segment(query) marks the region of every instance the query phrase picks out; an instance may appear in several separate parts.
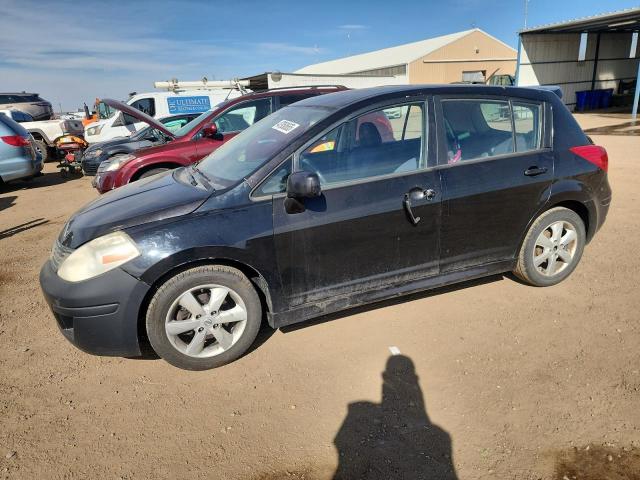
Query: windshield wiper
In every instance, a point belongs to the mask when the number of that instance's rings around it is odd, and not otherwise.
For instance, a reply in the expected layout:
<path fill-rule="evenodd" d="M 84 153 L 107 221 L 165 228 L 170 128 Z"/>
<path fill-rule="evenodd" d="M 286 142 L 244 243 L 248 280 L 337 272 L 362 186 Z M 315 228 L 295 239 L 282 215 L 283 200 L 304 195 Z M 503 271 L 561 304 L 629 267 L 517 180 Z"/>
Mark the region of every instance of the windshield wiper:
<path fill-rule="evenodd" d="M 188 173 L 188 174 L 190 178 L 190 184 L 194 186 L 198 186 L 198 183 L 195 177 L 189 169 L 188 168 L 184 170 Z"/>
<path fill-rule="evenodd" d="M 210 190 L 215 190 L 210 183 L 211 181 L 210 179 L 204 172 L 197 168 L 196 164 L 192 164 L 192 171 L 197 173 L 201 178 L 201 180 L 205 187 Z"/>

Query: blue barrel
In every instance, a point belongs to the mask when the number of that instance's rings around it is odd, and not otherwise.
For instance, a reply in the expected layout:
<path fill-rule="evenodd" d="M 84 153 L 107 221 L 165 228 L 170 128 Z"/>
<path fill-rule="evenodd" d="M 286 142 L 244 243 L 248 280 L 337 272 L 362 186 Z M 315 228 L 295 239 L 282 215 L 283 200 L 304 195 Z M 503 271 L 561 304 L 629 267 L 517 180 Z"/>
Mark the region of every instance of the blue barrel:
<path fill-rule="evenodd" d="M 588 100 L 590 110 L 591 109 L 595 109 L 599 108 L 603 90 L 594 90 L 590 92 L 591 94 L 590 98 Z"/>
<path fill-rule="evenodd" d="M 580 111 L 581 112 L 585 110 L 587 105 L 588 94 L 591 92 L 587 91 L 577 91 L 576 94 L 576 111 Z"/>
<path fill-rule="evenodd" d="M 600 100 L 600 108 L 609 108 L 611 105 L 612 98 L 614 90 L 615 89 L 604 89 L 603 91 L 602 89 L 602 94 Z"/>

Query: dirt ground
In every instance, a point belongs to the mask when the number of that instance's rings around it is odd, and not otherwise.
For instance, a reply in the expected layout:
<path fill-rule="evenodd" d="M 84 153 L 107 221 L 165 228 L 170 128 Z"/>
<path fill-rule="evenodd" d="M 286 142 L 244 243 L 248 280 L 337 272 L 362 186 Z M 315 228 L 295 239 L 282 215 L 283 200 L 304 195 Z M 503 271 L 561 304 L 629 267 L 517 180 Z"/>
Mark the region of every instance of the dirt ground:
<path fill-rule="evenodd" d="M 0 193 L 0 478 L 23 479 L 132 478 L 309 479 L 351 478 L 420 479 L 640 479 L 640 324 L 640 257 L 636 249 L 640 241 L 638 153 L 640 140 L 637 136 L 607 135 L 592 137 L 609 150 L 613 202 L 606 225 L 586 248 L 580 267 L 565 283 L 540 290 L 501 276 L 351 312 L 294 329 L 263 334 L 257 348 L 237 362 L 214 371 L 186 373 L 161 361 L 92 357 L 77 350 L 61 336 L 39 290 L 38 273 L 60 228 L 73 211 L 95 196 L 88 177 L 64 182 L 50 163 L 43 177 L 9 186 Z M 580 115 L 587 128 L 624 122 L 628 119 Z"/>

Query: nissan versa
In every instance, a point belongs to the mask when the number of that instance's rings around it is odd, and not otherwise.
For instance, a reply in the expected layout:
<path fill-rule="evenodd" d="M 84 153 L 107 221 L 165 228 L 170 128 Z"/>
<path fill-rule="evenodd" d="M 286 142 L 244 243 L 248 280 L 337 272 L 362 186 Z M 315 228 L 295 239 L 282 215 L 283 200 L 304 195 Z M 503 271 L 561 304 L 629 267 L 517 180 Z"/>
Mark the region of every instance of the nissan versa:
<path fill-rule="evenodd" d="M 586 137 L 556 93 L 538 89 L 459 85 L 382 87 L 327 94 L 298 102 L 261 120 L 197 164 L 150 177 L 105 194 L 76 213 L 64 227 L 39 278 L 62 334 L 83 351 L 104 355 L 137 356 L 148 342 L 159 356 L 177 367 L 195 370 L 214 368 L 238 358 L 251 346 L 264 318 L 273 329 L 368 302 L 511 270 L 529 285 L 551 286 L 567 278 L 576 267 L 585 247 L 605 220 L 612 194 L 607 179 L 608 154 Z"/>

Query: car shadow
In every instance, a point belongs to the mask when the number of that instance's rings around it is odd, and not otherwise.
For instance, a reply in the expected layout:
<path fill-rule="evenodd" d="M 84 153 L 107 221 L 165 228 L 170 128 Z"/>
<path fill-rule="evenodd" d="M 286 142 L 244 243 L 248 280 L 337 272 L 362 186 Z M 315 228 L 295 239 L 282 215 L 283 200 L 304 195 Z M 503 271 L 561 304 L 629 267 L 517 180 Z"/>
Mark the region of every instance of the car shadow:
<path fill-rule="evenodd" d="M 302 322 L 279 328 L 284 333 L 288 333 L 300 329 L 332 321 L 346 317 L 408 302 L 440 295 L 503 280 L 506 275 L 499 274 L 462 282 L 451 285 L 414 293 L 347 309 L 337 312 L 321 316 Z"/>
<path fill-rule="evenodd" d="M 338 466 L 332 480 L 373 479 L 397 479 L 454 480 L 458 479 L 452 459 L 451 437 L 447 432 L 430 421 L 413 362 L 407 355 L 396 355 L 388 358 L 383 376 L 381 403 L 362 401 L 349 404 L 347 415 L 334 440 L 338 455 Z"/>
<path fill-rule="evenodd" d="M 49 223 L 48 219 L 40 218 L 0 231 L 0 240 L 10 237 L 14 235 Z"/>
<path fill-rule="evenodd" d="M 59 173 L 61 172 L 49 172 L 34 177 L 30 179 L 22 180 L 16 180 L 4 183 L 0 186 L 0 193 L 8 193 L 21 190 L 53 186 L 76 180 L 82 177 L 81 175 L 71 176 L 64 176 Z"/>
<path fill-rule="evenodd" d="M 15 201 L 17 198 L 17 196 L 8 196 L 4 197 L 0 197 L 0 211 L 7 209 L 15 205 Z"/>
<path fill-rule="evenodd" d="M 493 275 L 487 277 L 458 283 L 453 285 L 415 293 L 348 309 L 314 318 L 310 320 L 279 328 L 283 333 L 287 333 L 349 316 L 403 303 L 477 286 L 503 280 L 504 275 Z M 134 357 L 126 357 L 132 360 L 156 360 L 160 358 L 152 348 L 147 337 L 144 322 L 139 322 L 138 332 L 141 355 Z M 242 354 L 240 358 L 247 356 L 258 349 L 271 338 L 277 330 L 268 325 L 267 320 L 263 319 L 259 333 L 254 341 L 247 351 Z"/>

